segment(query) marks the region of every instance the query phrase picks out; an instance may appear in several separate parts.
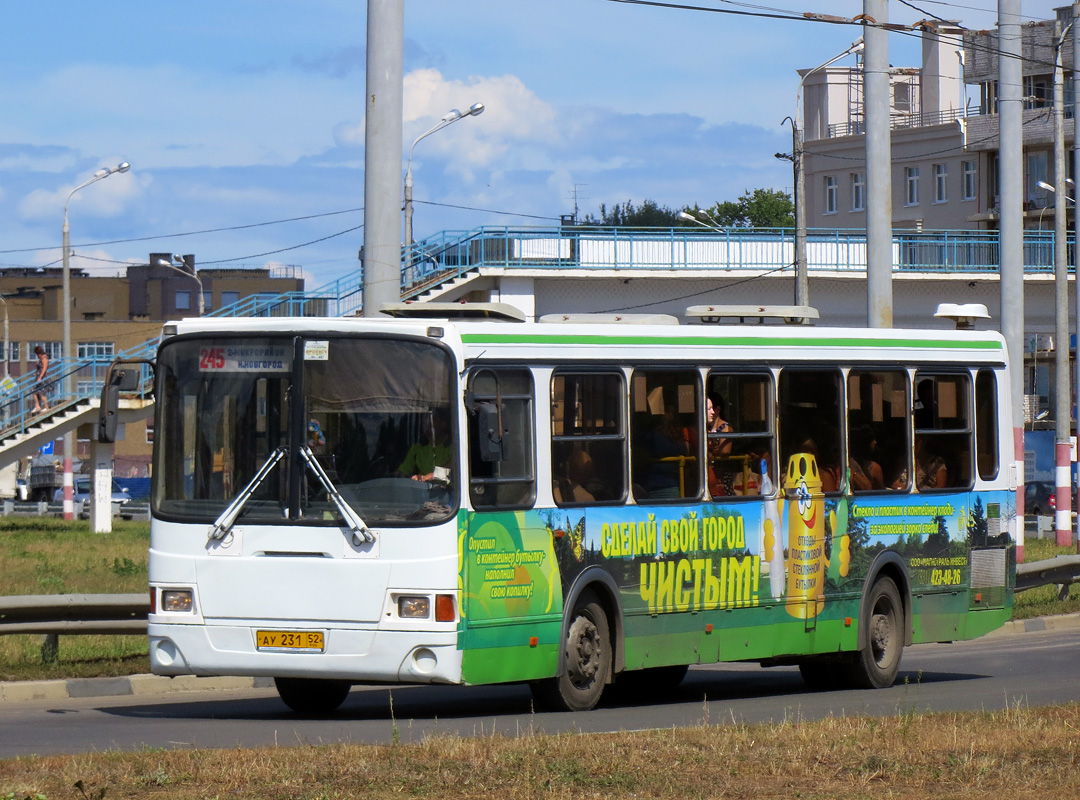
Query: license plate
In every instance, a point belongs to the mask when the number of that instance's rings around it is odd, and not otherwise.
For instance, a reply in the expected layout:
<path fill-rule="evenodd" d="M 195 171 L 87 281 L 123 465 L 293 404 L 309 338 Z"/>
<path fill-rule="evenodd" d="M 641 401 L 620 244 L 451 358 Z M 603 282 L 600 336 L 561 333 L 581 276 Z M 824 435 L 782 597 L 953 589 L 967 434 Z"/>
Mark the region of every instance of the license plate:
<path fill-rule="evenodd" d="M 289 651 L 320 652 L 324 651 L 324 633 L 315 631 L 284 631 L 256 630 L 256 637 L 257 650 L 284 650 Z"/>

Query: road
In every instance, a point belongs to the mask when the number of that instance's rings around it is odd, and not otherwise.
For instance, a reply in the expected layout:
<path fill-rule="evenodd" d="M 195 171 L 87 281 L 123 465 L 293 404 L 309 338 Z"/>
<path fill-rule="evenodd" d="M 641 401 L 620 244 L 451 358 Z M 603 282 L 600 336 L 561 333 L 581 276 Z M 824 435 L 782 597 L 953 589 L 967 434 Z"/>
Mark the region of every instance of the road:
<path fill-rule="evenodd" d="M 796 669 L 729 664 L 692 668 L 682 686 L 662 698 L 639 698 L 608 702 L 592 712 L 570 714 L 532 713 L 530 692 L 522 686 L 470 687 L 356 687 L 335 716 L 301 718 L 288 711 L 272 689 L 21 702 L 5 704 L 0 719 L 0 757 L 154 748 L 225 748 L 342 742 L 389 743 L 396 733 L 402 742 L 415 741 L 430 733 L 476 735 L 574 731 L 594 732 L 711 724 L 776 722 L 784 720 L 863 715 L 881 716 L 932 711 L 997 710 L 1022 703 L 1028 706 L 1054 705 L 1080 699 L 1080 684 L 1074 678 L 1080 650 L 1080 629 L 995 636 L 971 642 L 911 647 L 905 653 L 897 684 L 888 690 L 808 693 Z"/>

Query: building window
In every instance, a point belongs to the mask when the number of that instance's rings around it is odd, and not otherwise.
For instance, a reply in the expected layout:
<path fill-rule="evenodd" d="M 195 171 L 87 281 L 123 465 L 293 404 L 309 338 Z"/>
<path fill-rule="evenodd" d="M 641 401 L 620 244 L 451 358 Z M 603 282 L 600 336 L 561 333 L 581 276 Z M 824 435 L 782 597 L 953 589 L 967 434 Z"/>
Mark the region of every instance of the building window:
<path fill-rule="evenodd" d="M 238 291 L 222 291 L 221 294 L 222 307 L 226 307 L 235 304 L 239 302 L 240 296 Z"/>
<path fill-rule="evenodd" d="M 16 341 L 10 341 L 8 348 L 8 362 L 19 362 L 20 346 L 20 342 Z"/>
<path fill-rule="evenodd" d="M 213 306 L 212 297 L 212 291 L 207 290 L 202 293 L 203 295 L 203 305 L 205 310 L 207 311 L 211 310 Z"/>
<path fill-rule="evenodd" d="M 852 211 L 865 211 L 865 173 L 853 173 L 851 177 L 852 193 Z"/>
<path fill-rule="evenodd" d="M 837 213 L 838 207 L 838 185 L 835 177 L 829 176 L 825 178 L 825 214 L 833 214 Z"/>
<path fill-rule="evenodd" d="M 39 345 L 43 347 L 48 358 L 51 360 L 62 358 L 63 354 L 62 342 L 56 341 L 50 342 L 29 342 L 27 345 L 27 362 L 35 362 L 37 357 L 34 352 L 35 348 Z"/>
<path fill-rule="evenodd" d="M 174 306 L 177 311 L 183 311 L 190 310 L 191 306 L 191 293 L 187 290 L 180 290 L 175 293 Z"/>
<path fill-rule="evenodd" d="M 906 187 L 905 202 L 907 206 L 915 206 L 919 204 L 919 166 L 905 168 L 905 181 Z"/>
<path fill-rule="evenodd" d="M 963 201 L 972 200 L 976 199 L 977 183 L 977 165 L 975 161 L 962 161 L 963 173 Z"/>
<path fill-rule="evenodd" d="M 116 350 L 113 342 L 81 342 L 77 344 L 77 354 L 79 360 L 87 360 L 91 359 L 112 361 Z"/>
<path fill-rule="evenodd" d="M 947 164 L 933 164 L 935 187 L 935 203 L 943 203 L 947 202 L 947 185 L 948 169 Z"/>
<path fill-rule="evenodd" d="M 145 432 L 146 436 L 146 443 L 151 445 L 154 441 L 154 435 L 155 431 L 154 424 L 153 420 L 149 420 L 146 424 Z"/>

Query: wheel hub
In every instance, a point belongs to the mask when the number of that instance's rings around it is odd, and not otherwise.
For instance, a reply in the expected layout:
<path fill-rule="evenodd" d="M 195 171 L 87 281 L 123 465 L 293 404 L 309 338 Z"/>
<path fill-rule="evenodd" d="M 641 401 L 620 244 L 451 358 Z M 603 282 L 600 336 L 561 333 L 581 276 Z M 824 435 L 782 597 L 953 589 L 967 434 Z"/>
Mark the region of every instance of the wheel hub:
<path fill-rule="evenodd" d="M 568 671 L 576 684 L 592 680 L 598 672 L 600 665 L 600 643 L 597 628 L 591 621 L 583 617 L 577 617 L 570 627 L 568 639 Z"/>

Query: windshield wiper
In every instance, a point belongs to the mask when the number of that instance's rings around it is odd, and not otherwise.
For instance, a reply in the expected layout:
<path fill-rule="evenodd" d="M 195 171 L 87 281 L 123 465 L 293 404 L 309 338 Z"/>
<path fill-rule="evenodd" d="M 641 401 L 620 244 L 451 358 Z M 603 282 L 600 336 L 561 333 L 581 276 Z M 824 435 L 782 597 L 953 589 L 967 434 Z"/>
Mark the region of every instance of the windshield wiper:
<path fill-rule="evenodd" d="M 360 545 L 362 541 L 370 543 L 375 541 L 375 537 L 361 517 L 340 494 L 330 478 L 308 446 L 301 447 L 300 454 L 308 468 L 316 477 L 329 497 L 333 502 L 353 534 L 352 540 L 354 545 Z"/>
<path fill-rule="evenodd" d="M 287 453 L 287 448 L 283 446 L 274 450 L 253 478 L 236 497 L 216 520 L 207 537 L 217 540 L 223 539 L 228 533 L 246 504 L 251 497 L 277 464 Z"/>

